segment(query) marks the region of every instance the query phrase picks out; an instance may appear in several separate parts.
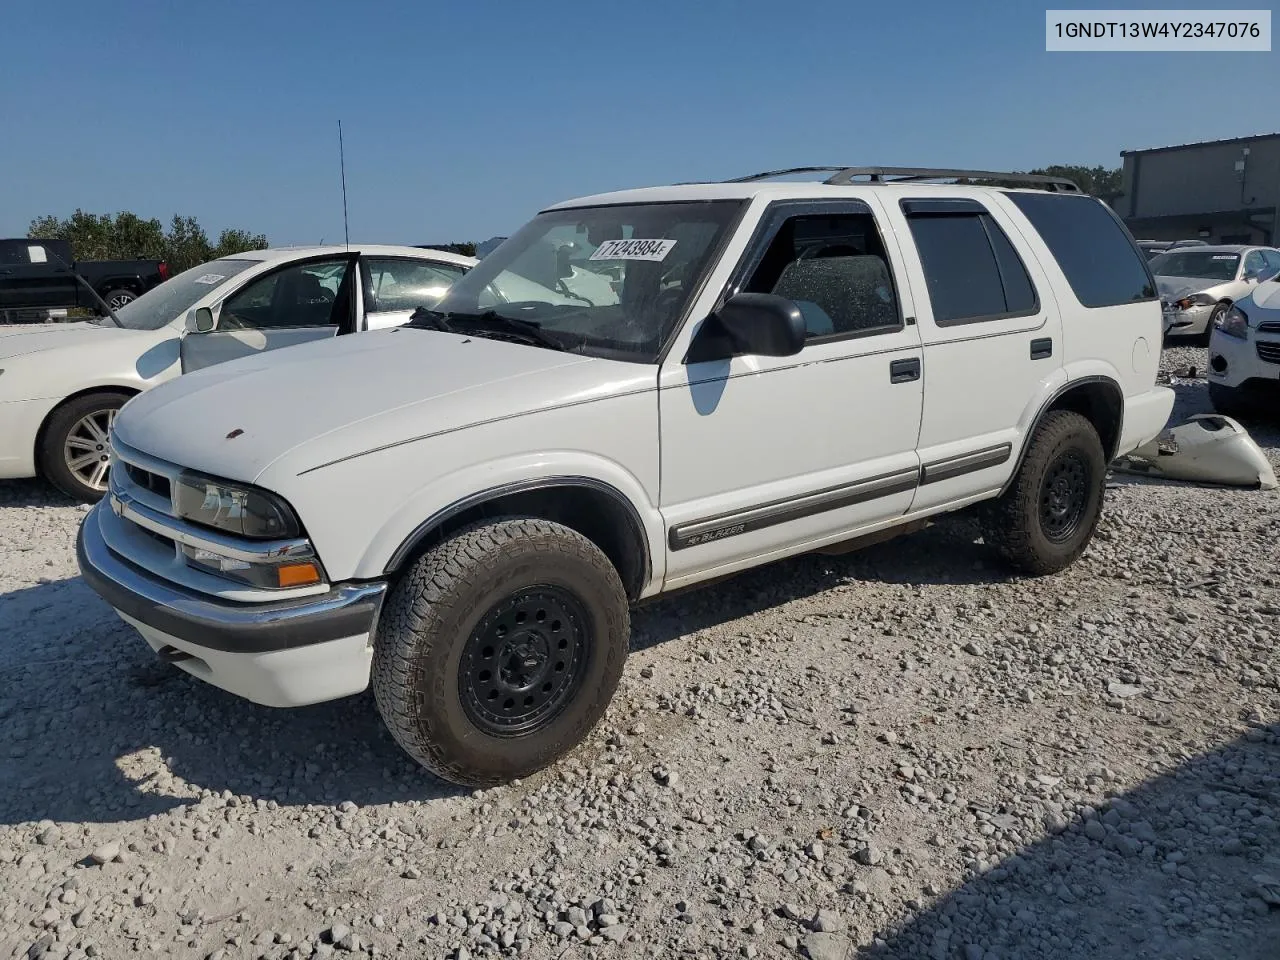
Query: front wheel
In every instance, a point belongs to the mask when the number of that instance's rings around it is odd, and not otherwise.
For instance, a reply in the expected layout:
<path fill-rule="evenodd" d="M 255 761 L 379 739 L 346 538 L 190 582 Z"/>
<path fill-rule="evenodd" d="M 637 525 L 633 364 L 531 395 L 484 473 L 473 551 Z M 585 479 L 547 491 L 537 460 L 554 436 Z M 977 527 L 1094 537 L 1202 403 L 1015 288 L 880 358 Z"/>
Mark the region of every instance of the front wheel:
<path fill-rule="evenodd" d="M 618 684 L 629 645 L 629 603 L 616 569 L 594 543 L 566 526 L 534 518 L 508 518 L 483 522 L 460 532 L 426 552 L 389 593 L 373 644 L 372 685 L 378 710 L 396 741 L 418 762 L 443 779 L 469 786 L 485 786 L 524 776 L 553 763 L 582 741 L 603 715 Z"/>
<path fill-rule="evenodd" d="M 1086 549 L 1100 518 L 1107 461 L 1097 432 L 1088 419 L 1074 412 L 1058 410 L 1048 413 L 1032 435 L 1025 458 L 1010 488 L 983 512 L 983 537 L 1016 569 L 1035 576 L 1053 573 L 1066 568 Z"/>
<path fill-rule="evenodd" d="M 42 475 L 61 491 L 74 499 L 84 502 L 96 502 L 106 493 L 110 458 L 109 433 L 117 412 L 131 398 L 129 394 L 113 391 L 83 395 L 65 403 L 53 412 L 44 429 L 37 454 Z"/>

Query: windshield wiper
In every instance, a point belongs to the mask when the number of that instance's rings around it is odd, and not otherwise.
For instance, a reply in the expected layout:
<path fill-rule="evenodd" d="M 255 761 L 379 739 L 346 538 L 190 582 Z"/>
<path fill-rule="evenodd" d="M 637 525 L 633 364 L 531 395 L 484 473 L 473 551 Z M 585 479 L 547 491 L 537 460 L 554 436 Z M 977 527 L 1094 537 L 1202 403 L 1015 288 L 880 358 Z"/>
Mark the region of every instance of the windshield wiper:
<path fill-rule="evenodd" d="M 479 313 L 463 313 L 431 311 L 420 307 L 412 314 L 408 325 L 454 333 L 468 333 L 483 336 L 489 331 L 516 336 L 530 343 L 561 351 L 566 351 L 571 348 L 563 340 L 544 331 L 538 323 L 502 315 L 492 310 Z"/>
<path fill-rule="evenodd" d="M 410 327 L 425 328 L 446 332 L 457 332 L 447 320 L 446 315 L 435 312 L 424 307 L 418 306 L 411 315 L 409 320 L 405 325 Z"/>

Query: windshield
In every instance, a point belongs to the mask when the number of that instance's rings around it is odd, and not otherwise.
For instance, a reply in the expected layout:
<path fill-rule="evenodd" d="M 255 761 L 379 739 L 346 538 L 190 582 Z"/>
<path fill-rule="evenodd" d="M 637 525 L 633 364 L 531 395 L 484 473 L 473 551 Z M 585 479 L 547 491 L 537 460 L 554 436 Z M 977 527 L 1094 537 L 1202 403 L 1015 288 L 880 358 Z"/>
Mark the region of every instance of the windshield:
<path fill-rule="evenodd" d="M 1163 254 L 1151 261 L 1150 267 L 1153 274 L 1159 276 L 1215 279 L 1224 281 L 1234 279 L 1240 260 L 1239 254 L 1229 253 L 1217 253 L 1206 251 L 1180 250 Z"/>
<path fill-rule="evenodd" d="M 175 276 L 115 311 L 123 328 L 141 330 L 156 330 L 181 316 L 194 304 L 229 279 L 262 261 L 255 260 L 220 259 L 197 266 Z M 110 317 L 103 320 L 110 326 Z"/>
<path fill-rule="evenodd" d="M 730 223 L 741 206 L 741 201 L 703 201 L 606 206 L 549 211 L 536 217 L 453 285 L 433 311 L 454 321 L 482 315 L 531 323 L 575 352 L 641 362 L 655 362 L 698 287 Z"/>

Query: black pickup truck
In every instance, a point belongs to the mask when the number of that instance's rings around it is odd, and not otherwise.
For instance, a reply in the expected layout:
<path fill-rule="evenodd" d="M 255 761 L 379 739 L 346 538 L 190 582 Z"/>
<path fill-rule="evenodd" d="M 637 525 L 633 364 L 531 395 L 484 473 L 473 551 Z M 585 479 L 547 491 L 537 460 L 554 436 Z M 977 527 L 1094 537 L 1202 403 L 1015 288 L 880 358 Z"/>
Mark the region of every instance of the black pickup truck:
<path fill-rule="evenodd" d="M 70 245 L 67 241 L 44 239 L 0 239 L 0 322 L 39 322 L 52 318 L 69 308 L 87 308 L 99 313 L 103 312 L 101 304 L 76 278 L 77 273 L 115 310 L 166 280 L 170 274 L 166 262 L 158 260 L 73 261 Z"/>

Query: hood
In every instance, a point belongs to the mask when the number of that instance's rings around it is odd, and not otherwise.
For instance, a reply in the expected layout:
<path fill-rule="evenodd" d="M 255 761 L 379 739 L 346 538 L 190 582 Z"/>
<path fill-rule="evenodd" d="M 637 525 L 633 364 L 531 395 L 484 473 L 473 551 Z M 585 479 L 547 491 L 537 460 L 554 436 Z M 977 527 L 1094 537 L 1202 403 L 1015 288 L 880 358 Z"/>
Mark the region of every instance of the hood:
<path fill-rule="evenodd" d="M 1210 293 L 1216 296 L 1216 288 L 1229 286 L 1234 281 L 1226 281 L 1210 278 L 1194 278 L 1163 276 L 1156 275 L 1155 279 L 1158 292 L 1163 300 L 1172 301 L 1187 296 L 1202 292 Z"/>
<path fill-rule="evenodd" d="M 386 446 L 537 410 L 656 387 L 657 366 L 596 359 L 537 347 L 414 328 L 393 328 L 296 346 L 210 367 L 173 380 L 130 400 L 113 425 L 122 442 L 166 461 L 228 479 L 254 483 L 271 464 L 279 462 L 276 473 L 295 474 Z"/>
<path fill-rule="evenodd" d="M 1250 298 L 1255 306 L 1268 311 L 1280 311 L 1280 282 L 1274 281 L 1270 281 L 1259 284 L 1252 292 Z"/>
<path fill-rule="evenodd" d="M 99 345 L 138 335 L 139 331 L 87 322 L 48 324 L 21 324 L 0 326 L 0 360 L 59 348 L 76 347 L 86 344 Z"/>

